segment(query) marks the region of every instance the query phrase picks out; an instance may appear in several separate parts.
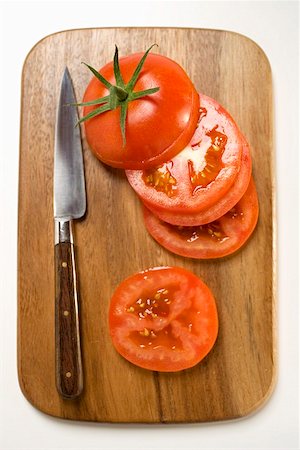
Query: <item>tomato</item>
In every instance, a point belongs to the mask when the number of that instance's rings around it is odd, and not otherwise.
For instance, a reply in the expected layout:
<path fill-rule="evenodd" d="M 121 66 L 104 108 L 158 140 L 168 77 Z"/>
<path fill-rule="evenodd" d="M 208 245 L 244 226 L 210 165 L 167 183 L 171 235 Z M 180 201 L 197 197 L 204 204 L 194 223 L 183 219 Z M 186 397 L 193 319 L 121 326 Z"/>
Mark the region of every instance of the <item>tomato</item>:
<path fill-rule="evenodd" d="M 198 226 L 185 227 L 172 225 L 162 221 L 152 213 L 144 206 L 144 217 L 146 228 L 151 235 L 157 242 L 170 251 L 182 256 L 200 259 L 220 258 L 231 254 L 237 250 L 245 243 L 252 233 L 256 225 L 258 217 L 258 202 L 256 190 L 252 177 L 246 192 L 239 202 L 223 216 L 217 220 L 207 224 Z"/>
<path fill-rule="evenodd" d="M 191 139 L 196 127 L 199 116 L 199 96 L 193 84 L 181 66 L 167 57 L 157 54 L 148 54 L 134 88 L 133 93 L 150 89 L 160 88 L 156 92 L 131 101 L 127 98 L 123 104 L 127 103 L 127 111 L 125 136 L 126 140 L 125 146 L 120 125 L 121 106 L 84 121 L 85 133 L 88 145 L 97 157 L 103 162 L 114 167 L 121 168 L 142 169 L 155 166 L 164 162 L 171 158 L 183 149 Z M 119 59 L 119 65 L 125 90 L 143 54 L 137 53 Z M 84 95 L 83 104 L 108 95 L 110 90 L 94 76 L 88 85 Z M 111 84 L 115 84 L 114 64 L 110 62 L 98 71 Z M 85 105 L 83 112 L 85 117 L 100 105 Z"/>
<path fill-rule="evenodd" d="M 191 143 L 174 158 L 155 169 L 140 171 L 127 170 L 126 174 L 129 182 L 140 198 L 155 209 L 163 211 L 167 209 L 173 212 L 184 213 L 188 211 L 198 211 L 206 209 L 221 199 L 233 184 L 240 168 L 243 143 L 240 131 L 231 117 L 215 100 L 200 94 L 200 120 Z"/>
<path fill-rule="evenodd" d="M 117 351 L 130 362 L 140 367 L 154 371 L 173 372 L 189 368 L 195 365 L 207 355 L 213 346 L 217 337 L 218 329 L 218 317 L 215 301 L 211 292 L 204 282 L 188 270 L 177 267 L 159 267 L 134 274 L 120 284 L 113 295 L 110 306 L 109 315 L 109 324 L 112 341 Z"/>
<path fill-rule="evenodd" d="M 146 202 L 144 202 L 145 206 L 149 209 L 161 220 L 174 225 L 189 226 L 202 225 L 213 221 L 221 217 L 233 207 L 234 207 L 244 194 L 249 184 L 251 175 L 252 165 L 249 145 L 243 136 L 243 150 L 240 170 L 232 186 L 226 194 L 220 200 L 210 207 L 199 212 L 174 213 L 169 210 L 159 210 L 154 208 Z"/>

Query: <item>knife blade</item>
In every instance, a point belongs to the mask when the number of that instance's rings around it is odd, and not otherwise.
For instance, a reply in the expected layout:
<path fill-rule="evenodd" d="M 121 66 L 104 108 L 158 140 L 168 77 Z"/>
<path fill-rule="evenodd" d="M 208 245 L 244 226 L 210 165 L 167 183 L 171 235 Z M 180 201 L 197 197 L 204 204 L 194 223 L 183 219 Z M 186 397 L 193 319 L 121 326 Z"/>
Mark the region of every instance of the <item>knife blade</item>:
<path fill-rule="evenodd" d="M 73 232 L 73 220 L 84 216 L 86 209 L 86 199 L 84 169 L 80 128 L 77 124 L 78 120 L 78 112 L 76 106 L 70 105 L 76 103 L 72 82 L 68 68 L 66 67 L 63 74 L 61 82 L 55 129 L 54 162 L 54 203 L 55 241 L 55 338 L 56 360 L 56 387 L 62 397 L 71 399 L 79 396 L 83 388 L 83 379 L 78 309 L 79 297 L 77 290 L 78 284 L 76 273 Z"/>

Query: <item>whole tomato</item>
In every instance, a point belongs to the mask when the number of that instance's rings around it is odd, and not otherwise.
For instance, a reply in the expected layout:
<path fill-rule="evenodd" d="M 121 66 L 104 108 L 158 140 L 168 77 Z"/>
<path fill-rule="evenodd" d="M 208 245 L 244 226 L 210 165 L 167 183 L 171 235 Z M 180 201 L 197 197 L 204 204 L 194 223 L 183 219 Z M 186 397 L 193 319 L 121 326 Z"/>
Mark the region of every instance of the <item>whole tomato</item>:
<path fill-rule="evenodd" d="M 79 121 L 84 123 L 86 137 L 89 147 L 102 162 L 114 167 L 133 169 L 146 169 L 166 161 L 181 151 L 192 137 L 196 127 L 199 115 L 199 96 L 193 84 L 181 66 L 172 60 L 162 55 L 149 53 L 151 46 L 145 54 L 137 53 L 119 59 L 117 47 L 113 62 L 106 64 L 99 72 L 87 65 L 94 75 L 86 89 L 83 100 L 83 118 Z"/>

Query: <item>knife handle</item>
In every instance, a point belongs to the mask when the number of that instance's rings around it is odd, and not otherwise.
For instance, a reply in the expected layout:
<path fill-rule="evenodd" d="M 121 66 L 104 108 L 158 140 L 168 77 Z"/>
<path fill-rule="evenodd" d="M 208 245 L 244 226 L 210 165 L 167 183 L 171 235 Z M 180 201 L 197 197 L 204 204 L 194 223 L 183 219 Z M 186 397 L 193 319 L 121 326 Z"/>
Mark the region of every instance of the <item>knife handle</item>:
<path fill-rule="evenodd" d="M 80 341 L 78 308 L 77 287 L 75 267 L 74 246 L 72 242 L 60 242 L 55 245 L 55 270 L 56 290 L 55 313 L 56 354 L 56 383 L 58 391 L 64 398 L 72 399 L 77 397 L 81 394 L 83 387 L 83 380 Z"/>

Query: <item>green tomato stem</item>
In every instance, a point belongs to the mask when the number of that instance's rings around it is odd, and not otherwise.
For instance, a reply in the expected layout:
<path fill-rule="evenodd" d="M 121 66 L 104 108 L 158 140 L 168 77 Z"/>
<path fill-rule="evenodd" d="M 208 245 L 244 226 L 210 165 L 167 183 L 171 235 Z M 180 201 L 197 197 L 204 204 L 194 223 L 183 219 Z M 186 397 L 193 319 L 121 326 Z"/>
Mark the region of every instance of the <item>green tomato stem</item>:
<path fill-rule="evenodd" d="M 117 86 L 114 86 L 115 93 L 117 97 L 117 99 L 121 102 L 127 99 L 128 97 L 128 92 L 120 86 L 116 85 Z"/>
<path fill-rule="evenodd" d="M 144 54 L 138 64 L 129 82 L 125 85 L 119 66 L 118 49 L 116 45 L 113 63 L 114 74 L 116 81 L 116 85 L 113 85 L 107 80 L 95 69 L 88 64 L 84 63 L 94 75 L 109 91 L 109 95 L 101 98 L 82 103 L 77 105 L 85 106 L 92 105 L 103 104 L 89 113 L 84 118 L 80 119 L 78 123 L 88 120 L 98 115 L 115 109 L 119 107 L 121 108 L 120 121 L 120 125 L 123 141 L 123 146 L 125 146 L 126 142 L 125 126 L 128 109 L 128 103 L 146 96 L 151 95 L 158 91 L 159 87 L 150 88 L 145 90 L 134 92 L 133 90 L 148 54 L 155 44 L 153 44 Z"/>

